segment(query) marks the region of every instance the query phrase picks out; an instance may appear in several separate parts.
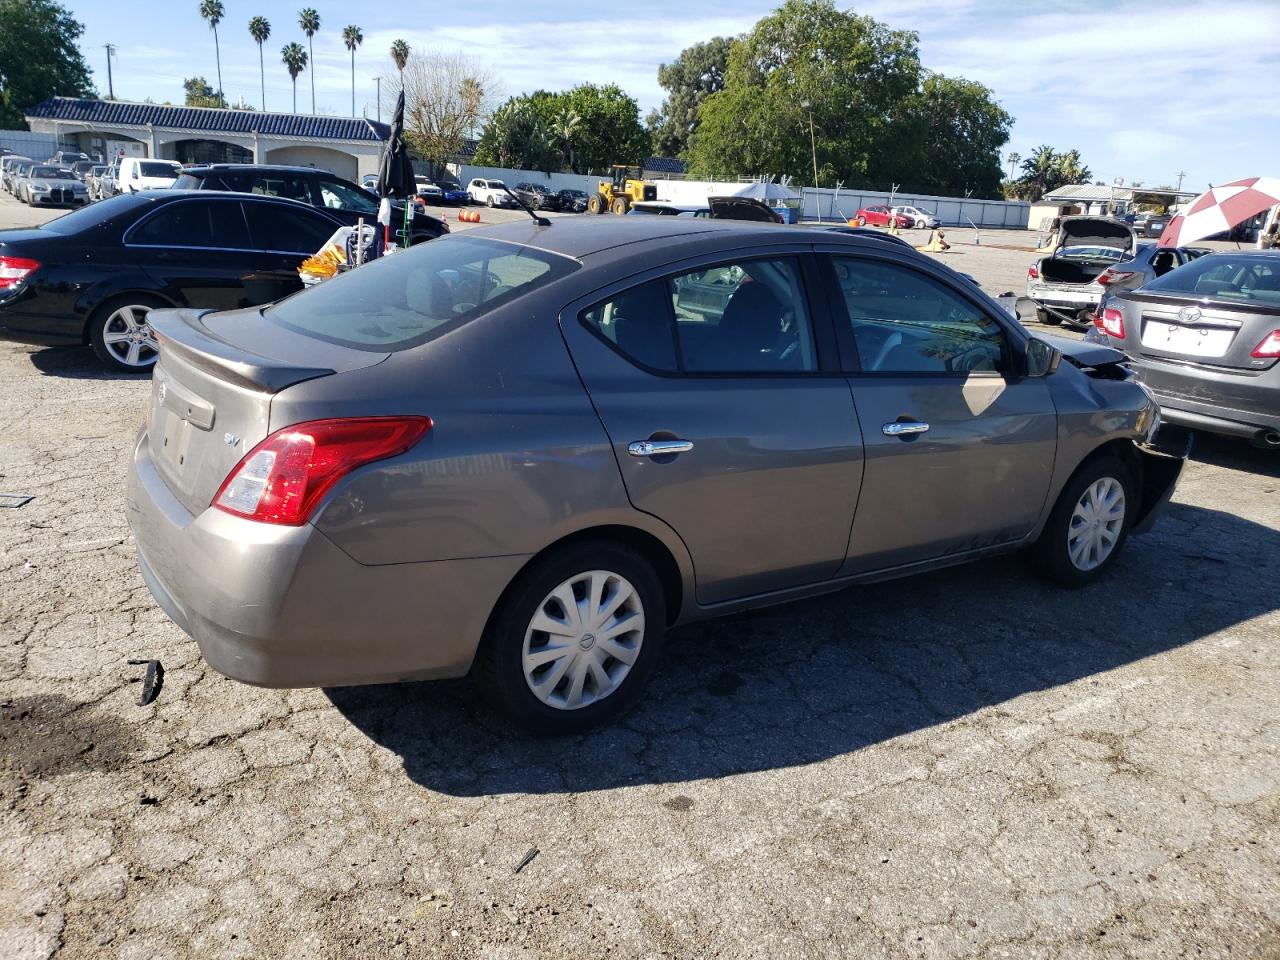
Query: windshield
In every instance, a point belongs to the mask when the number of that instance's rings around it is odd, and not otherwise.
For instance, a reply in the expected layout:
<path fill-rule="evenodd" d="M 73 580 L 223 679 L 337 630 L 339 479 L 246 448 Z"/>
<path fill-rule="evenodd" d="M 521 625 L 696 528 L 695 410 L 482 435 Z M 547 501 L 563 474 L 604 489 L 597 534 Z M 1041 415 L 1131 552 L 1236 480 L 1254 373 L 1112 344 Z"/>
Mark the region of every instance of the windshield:
<path fill-rule="evenodd" d="M 169 179 L 176 180 L 179 170 L 177 166 L 159 162 L 141 162 L 139 174 L 143 177 Z"/>
<path fill-rule="evenodd" d="M 1188 295 L 1233 301 L 1256 301 L 1280 305 L 1280 256 L 1216 253 L 1208 256 L 1203 256 L 1146 284 L 1143 290 Z"/>
<path fill-rule="evenodd" d="M 487 182 L 488 188 L 493 189 L 503 189 L 505 186 L 504 182 L 499 180 L 491 180 Z"/>
<path fill-rule="evenodd" d="M 38 166 L 33 168 L 30 175 L 32 179 L 75 179 L 71 171 L 56 167 L 46 166 Z"/>
<path fill-rule="evenodd" d="M 1075 259 L 1084 260 L 1105 260 L 1118 261 L 1129 256 L 1125 251 L 1115 247 L 1091 246 L 1069 246 L 1060 249 L 1055 255 L 1057 259 L 1071 260 Z"/>
<path fill-rule="evenodd" d="M 264 316 L 286 328 L 329 342 L 356 349 L 382 352 L 405 350 L 429 341 L 580 268 L 577 261 L 514 244 L 455 236 L 435 240 L 406 252 L 386 257 L 341 275 L 268 308 Z"/>

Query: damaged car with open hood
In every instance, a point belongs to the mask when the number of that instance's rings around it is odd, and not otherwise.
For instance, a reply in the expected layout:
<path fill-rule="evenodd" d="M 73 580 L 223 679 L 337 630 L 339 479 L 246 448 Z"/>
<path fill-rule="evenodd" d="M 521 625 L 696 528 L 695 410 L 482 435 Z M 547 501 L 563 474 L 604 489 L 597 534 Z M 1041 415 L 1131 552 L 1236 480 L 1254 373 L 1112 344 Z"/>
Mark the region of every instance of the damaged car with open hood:
<path fill-rule="evenodd" d="M 1034 304 L 1036 319 L 1043 324 L 1054 325 L 1065 324 L 1085 329 L 1091 324 L 1106 288 L 1098 278 L 1117 263 L 1132 257 L 1136 244 L 1134 231 L 1128 224 L 1104 216 L 1073 216 L 1062 218 L 1052 241 L 1052 252 L 1028 268 L 1026 295 Z"/>

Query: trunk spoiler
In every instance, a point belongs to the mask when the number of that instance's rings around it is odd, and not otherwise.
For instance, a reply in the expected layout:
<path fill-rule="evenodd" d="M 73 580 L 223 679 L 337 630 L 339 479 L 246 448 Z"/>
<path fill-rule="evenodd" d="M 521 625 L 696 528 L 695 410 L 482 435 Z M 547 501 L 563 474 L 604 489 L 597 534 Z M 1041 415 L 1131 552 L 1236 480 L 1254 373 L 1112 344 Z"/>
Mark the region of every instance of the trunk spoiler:
<path fill-rule="evenodd" d="M 155 333 L 162 357 L 166 353 L 180 357 L 183 362 L 243 387 L 273 393 L 300 382 L 334 374 L 334 369 L 298 365 L 258 355 L 214 335 L 201 321 L 203 317 L 218 311 L 185 309 L 156 309 L 149 314 L 148 322 Z"/>

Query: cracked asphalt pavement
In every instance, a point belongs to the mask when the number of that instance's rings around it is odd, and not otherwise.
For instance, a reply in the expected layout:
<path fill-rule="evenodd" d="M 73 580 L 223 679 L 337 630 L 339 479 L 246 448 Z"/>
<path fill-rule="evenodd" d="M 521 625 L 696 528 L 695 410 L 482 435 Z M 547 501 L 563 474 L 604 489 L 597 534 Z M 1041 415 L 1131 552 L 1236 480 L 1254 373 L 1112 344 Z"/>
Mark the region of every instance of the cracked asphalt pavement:
<path fill-rule="evenodd" d="M 127 451 L 141 417 L 148 381 L 102 373 L 88 352 L 0 344 L 0 492 L 35 496 L 21 509 L 0 509 L 0 950 L 6 960 L 201 958 L 636 957 L 1139 958 L 1280 956 L 1280 495 L 1280 457 L 1203 436 L 1168 512 L 1099 585 L 1069 593 L 1041 583 L 1011 557 L 676 630 L 644 702 L 616 725 L 576 739 L 527 740 L 481 709 L 467 682 L 295 691 L 253 689 L 219 677 L 152 601 L 137 572 L 122 503 Z M 951 264 L 1006 290 L 1030 256 L 958 243 Z M 154 704 L 136 705 L 147 658 L 164 662 L 164 684 Z"/>

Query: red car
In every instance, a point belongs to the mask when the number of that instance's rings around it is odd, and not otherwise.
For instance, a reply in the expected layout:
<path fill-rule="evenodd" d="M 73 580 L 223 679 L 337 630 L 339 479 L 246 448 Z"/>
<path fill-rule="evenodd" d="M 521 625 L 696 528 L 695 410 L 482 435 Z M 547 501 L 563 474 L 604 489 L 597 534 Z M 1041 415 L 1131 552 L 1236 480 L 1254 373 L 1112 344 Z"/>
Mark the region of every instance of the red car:
<path fill-rule="evenodd" d="M 863 226 L 870 225 L 888 227 L 892 218 L 894 225 L 899 229 L 907 229 L 913 227 L 913 221 L 910 217 L 892 213 L 888 206 L 882 205 L 860 208 L 849 222 L 850 226 Z"/>

